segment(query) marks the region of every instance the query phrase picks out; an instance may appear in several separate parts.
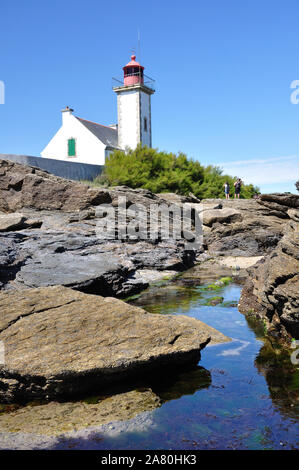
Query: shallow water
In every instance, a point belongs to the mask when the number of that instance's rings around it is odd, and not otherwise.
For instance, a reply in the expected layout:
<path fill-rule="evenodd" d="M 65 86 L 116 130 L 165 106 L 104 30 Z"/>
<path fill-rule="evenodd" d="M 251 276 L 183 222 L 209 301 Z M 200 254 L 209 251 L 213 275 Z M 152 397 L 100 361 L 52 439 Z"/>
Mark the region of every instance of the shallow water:
<path fill-rule="evenodd" d="M 193 288 L 172 285 L 158 288 L 159 295 L 154 295 L 153 289 L 141 296 L 135 303 L 154 313 L 168 313 L 189 315 L 205 322 L 231 337 L 233 342 L 207 347 L 203 350 L 200 365 L 210 373 L 200 369 L 180 374 L 178 380 L 172 385 L 165 381 L 151 388 L 166 402 L 158 409 L 143 414 L 120 427 L 116 426 L 107 427 L 105 433 L 88 435 L 61 442 L 54 448 L 65 448 L 70 444 L 76 448 L 119 449 L 291 449 L 298 448 L 299 434 L 299 411 L 298 390 L 295 379 L 299 375 L 289 361 L 279 349 L 275 351 L 262 339 L 263 327 L 250 327 L 245 318 L 234 306 L 222 306 L 236 303 L 240 296 L 240 286 L 230 285 L 214 292 Z M 216 306 L 205 306 L 206 300 L 216 295 L 223 297 L 223 303 Z"/>
<path fill-rule="evenodd" d="M 98 428 L 77 431 L 66 437 L 37 443 L 36 447 L 59 449 L 243 449 L 294 449 L 299 447 L 299 409 L 298 370 L 291 363 L 289 355 L 279 348 L 273 348 L 263 337 L 263 325 L 249 325 L 245 318 L 234 305 L 240 297 L 240 286 L 232 284 L 216 291 L 208 291 L 201 288 L 186 288 L 173 284 L 151 289 L 135 300 L 133 304 L 142 306 L 150 312 L 160 314 L 167 313 L 188 315 L 200 319 L 233 339 L 231 343 L 208 346 L 202 351 L 202 358 L 197 369 L 180 374 L 174 379 L 165 378 L 152 386 L 153 392 L 160 396 L 163 402 L 162 406 L 152 411 L 145 412 L 126 422 L 109 424 Z M 223 302 L 216 306 L 206 306 L 208 299 L 216 296 L 223 297 Z M 17 440 L 22 437 L 15 436 L 17 448 Z"/>

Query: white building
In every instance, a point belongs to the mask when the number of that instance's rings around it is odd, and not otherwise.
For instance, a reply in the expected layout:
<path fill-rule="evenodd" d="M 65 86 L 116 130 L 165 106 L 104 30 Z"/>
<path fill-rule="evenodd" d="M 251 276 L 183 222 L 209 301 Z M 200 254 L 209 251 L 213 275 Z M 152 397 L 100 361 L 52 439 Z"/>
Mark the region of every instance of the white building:
<path fill-rule="evenodd" d="M 113 89 L 117 95 L 118 125 L 108 126 L 101 125 L 78 117 L 73 114 L 73 110 L 68 107 L 62 110 L 62 126 L 41 153 L 41 157 L 53 159 L 101 165 L 105 164 L 106 156 L 115 149 L 135 149 L 138 143 L 151 147 L 152 143 L 151 126 L 151 96 L 154 92 L 153 81 L 144 75 L 144 67 L 135 61 L 136 57 L 132 54 L 131 61 L 123 67 L 124 73 L 123 82 L 113 79 L 118 84 Z"/>

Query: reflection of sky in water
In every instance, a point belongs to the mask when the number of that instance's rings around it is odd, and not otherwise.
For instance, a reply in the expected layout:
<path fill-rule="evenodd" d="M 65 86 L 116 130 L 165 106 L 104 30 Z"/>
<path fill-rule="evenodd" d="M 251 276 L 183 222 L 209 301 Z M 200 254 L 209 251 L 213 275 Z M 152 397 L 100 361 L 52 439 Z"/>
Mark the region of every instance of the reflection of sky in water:
<path fill-rule="evenodd" d="M 223 351 L 219 354 L 218 355 L 226 356 L 231 355 L 240 355 L 242 350 L 247 347 L 250 343 L 248 341 L 236 340 L 233 338 L 232 338 L 234 342 L 240 343 L 242 344 L 238 347 L 233 348 L 231 349 L 227 349 Z"/>
<path fill-rule="evenodd" d="M 202 305 L 206 299 L 215 296 L 222 296 L 225 302 L 238 301 L 240 294 L 240 286 L 231 285 L 216 291 L 202 291 L 193 288 L 185 290 L 180 287 L 176 290 L 173 286 L 160 288 L 158 297 L 153 294 L 142 296 L 137 303 L 153 313 L 168 313 L 189 315 L 209 324 L 233 339 L 232 343 L 220 344 L 206 347 L 202 352 L 200 366 L 210 371 L 211 377 L 205 385 L 201 386 L 194 374 L 187 372 L 176 385 L 169 385 L 169 400 L 150 414 L 152 425 L 141 430 L 125 429 L 115 437 L 99 433 L 97 437 L 103 439 L 97 443 L 95 435 L 73 441 L 76 448 L 123 449 L 227 449 L 231 448 L 246 449 L 278 449 L 295 448 L 298 440 L 298 423 L 295 419 L 295 410 L 284 393 L 276 402 L 272 401 L 265 377 L 256 369 L 255 360 L 263 344 L 256 336 L 236 307 L 224 307 L 220 305 L 214 307 Z M 167 389 L 162 387 L 152 390 L 167 400 Z M 178 393 L 177 399 L 173 394 L 173 386 L 181 390 L 183 394 Z M 131 420 L 136 423 L 144 415 L 142 414 Z M 67 444 L 60 443 L 58 448 L 66 448 Z"/>
<path fill-rule="evenodd" d="M 49 440 L 47 447 L 59 449 L 229 449 L 286 449 L 299 448 L 298 415 L 295 404 L 296 386 L 292 388 L 283 383 L 283 379 L 275 380 L 277 369 L 272 369 L 274 380 L 263 363 L 261 352 L 264 343 L 254 333 L 236 307 L 225 307 L 218 305 L 214 307 L 201 305 L 205 299 L 218 295 L 224 297 L 224 302 L 238 301 L 240 294 L 240 286 L 233 285 L 214 291 L 197 292 L 191 289 L 160 288 L 156 306 L 154 294 L 141 296 L 137 303 L 150 311 L 189 315 L 199 319 L 232 338 L 233 342 L 208 346 L 202 352 L 201 368 L 196 371 L 181 373 L 175 381 L 170 382 L 165 375 L 163 383 L 157 384 L 151 388 L 165 403 L 154 411 L 142 413 L 127 422 L 110 424 L 97 428 L 74 432 L 58 440 Z M 260 358 L 259 372 L 255 364 L 256 357 Z M 278 372 L 281 364 L 277 362 Z"/>

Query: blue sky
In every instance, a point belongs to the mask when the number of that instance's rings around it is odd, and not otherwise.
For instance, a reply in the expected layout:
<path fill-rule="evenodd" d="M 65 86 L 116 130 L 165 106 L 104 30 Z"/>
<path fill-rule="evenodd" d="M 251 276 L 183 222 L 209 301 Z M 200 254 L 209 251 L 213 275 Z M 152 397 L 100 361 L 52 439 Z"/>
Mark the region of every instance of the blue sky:
<path fill-rule="evenodd" d="M 103 124 L 116 123 L 116 97 L 111 88 L 111 77 L 122 75 L 122 66 L 128 62 L 133 48 L 138 52 L 137 33 L 139 28 L 141 43 L 141 57 L 136 56 L 146 68 L 145 72 L 156 80 L 156 92 L 152 99 L 153 146 L 166 151 L 181 151 L 204 164 L 218 164 L 228 172 L 260 186 L 263 191 L 295 191 L 294 182 L 299 179 L 299 106 L 291 103 L 291 82 L 299 79 L 299 3 L 294 0 L 188 0 L 184 2 L 175 0 L 120 1 L 84 0 L 1 0 L 0 55 L 0 79 L 5 85 L 5 104 L 0 104 L 0 153 L 15 153 L 38 155 L 61 125 L 61 109 L 67 105 L 74 107 L 76 115 Z"/>

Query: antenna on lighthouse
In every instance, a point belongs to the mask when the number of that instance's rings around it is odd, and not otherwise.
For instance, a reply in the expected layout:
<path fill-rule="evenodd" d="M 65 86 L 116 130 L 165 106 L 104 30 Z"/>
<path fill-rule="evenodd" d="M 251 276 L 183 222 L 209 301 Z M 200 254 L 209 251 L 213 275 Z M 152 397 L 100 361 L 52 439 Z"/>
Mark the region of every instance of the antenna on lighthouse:
<path fill-rule="evenodd" d="M 141 62 L 141 57 L 140 42 L 140 30 L 139 27 L 137 31 L 138 41 L 138 60 L 140 64 Z"/>

